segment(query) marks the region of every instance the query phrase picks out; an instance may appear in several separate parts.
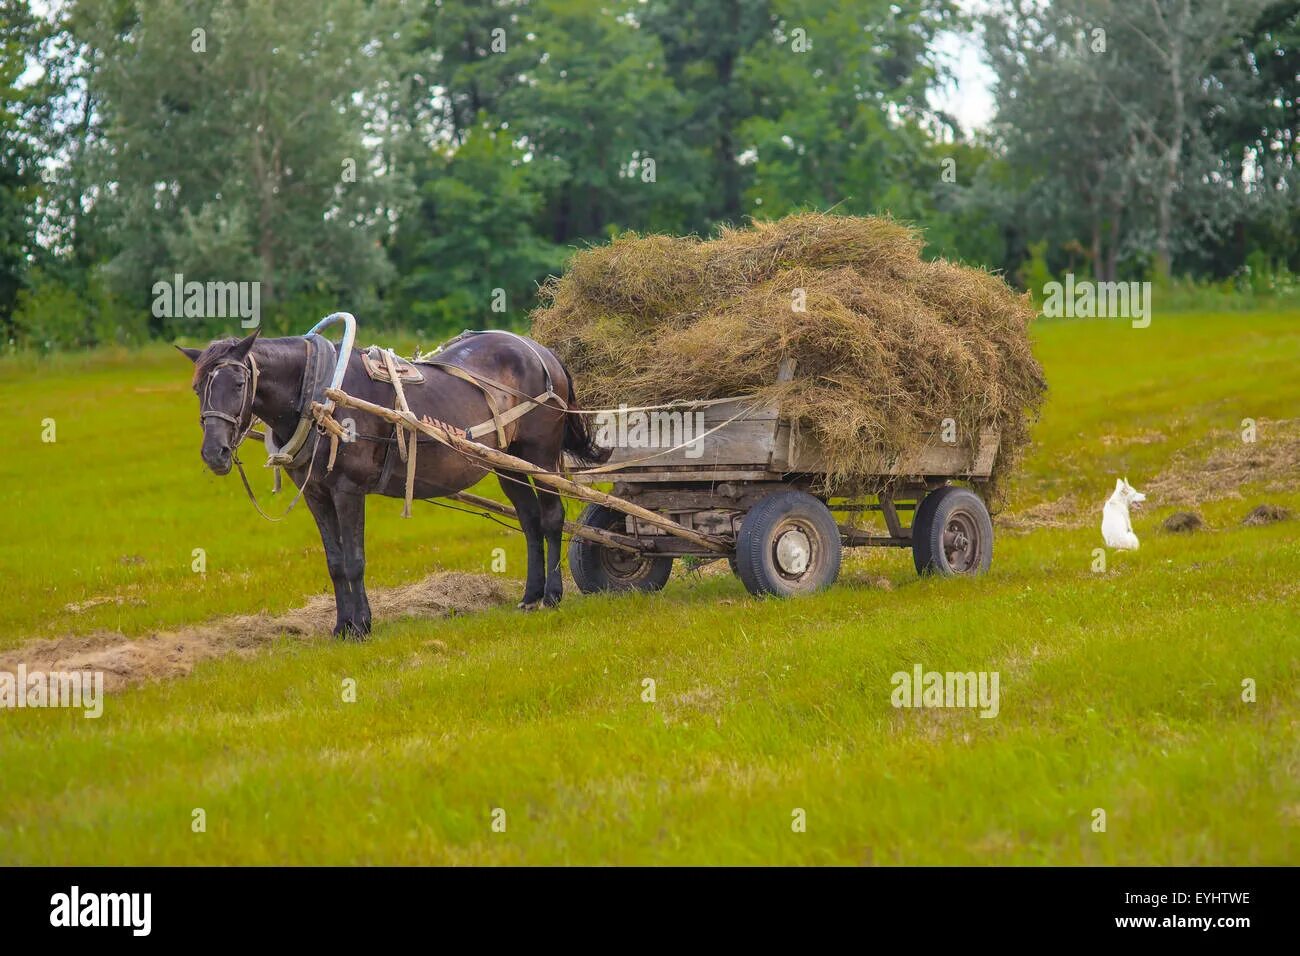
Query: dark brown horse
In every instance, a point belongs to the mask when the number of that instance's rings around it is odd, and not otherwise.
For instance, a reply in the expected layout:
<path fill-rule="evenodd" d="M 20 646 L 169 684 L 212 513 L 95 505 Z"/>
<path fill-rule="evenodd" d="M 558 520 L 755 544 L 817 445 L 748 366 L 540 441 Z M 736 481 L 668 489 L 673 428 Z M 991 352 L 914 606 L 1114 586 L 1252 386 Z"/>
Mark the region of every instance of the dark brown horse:
<path fill-rule="evenodd" d="M 334 371 L 334 347 L 315 336 L 259 339 L 256 332 L 247 338 L 216 341 L 203 350 L 181 348 L 195 363 L 193 386 L 199 397 L 203 431 L 202 460 L 219 476 L 230 472 L 238 444 L 258 417 L 279 449 L 288 445 L 323 388 L 321 367 Z M 371 613 L 365 589 L 365 499 L 370 493 L 402 498 L 406 489 L 406 465 L 393 463 L 397 457 L 395 427 L 371 413 L 341 408 L 336 416 L 357 438 L 339 443 L 334 468 L 327 470 L 330 442 L 313 427 L 287 471 L 318 524 L 336 597 L 336 636 L 365 636 L 371 629 Z M 566 368 L 549 350 L 521 336 L 471 332 L 438 352 L 437 359 L 494 383 L 498 413 L 522 403 L 518 395 L 538 396 L 552 389 L 559 399 L 533 408 L 505 426 L 506 452 L 549 470 L 559 469 L 562 450 L 594 462 L 604 457 L 592 443 L 582 417 L 559 408 L 559 400 L 577 409 L 574 386 Z M 560 557 L 563 509 L 559 496 L 532 485 L 522 473 L 500 473 L 500 485 L 516 510 L 527 542 L 527 581 L 520 608 L 557 605 L 562 595 Z M 460 428 L 469 428 L 494 418 L 483 389 L 437 365 L 419 365 L 426 381 L 404 387 L 411 412 Z M 443 497 L 470 487 L 486 474 L 487 468 L 440 443 L 420 435 L 414 490 L 415 498 Z M 348 394 L 391 408 L 395 402 L 393 385 L 370 379 L 357 352 L 352 354 L 341 386 Z M 499 441 L 495 428 L 479 441 L 496 448 Z"/>

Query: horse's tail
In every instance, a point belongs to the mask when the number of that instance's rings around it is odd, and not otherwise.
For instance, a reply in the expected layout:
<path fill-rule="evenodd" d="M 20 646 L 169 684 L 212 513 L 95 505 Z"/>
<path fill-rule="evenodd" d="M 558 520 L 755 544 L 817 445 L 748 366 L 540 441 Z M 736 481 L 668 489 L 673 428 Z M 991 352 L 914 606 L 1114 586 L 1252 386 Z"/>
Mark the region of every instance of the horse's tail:
<path fill-rule="evenodd" d="M 581 407 L 578 402 L 573 376 L 561 360 L 560 364 L 568 380 L 569 399 L 562 448 L 581 462 L 594 465 L 606 462 L 611 456 L 613 449 L 601 447 L 596 443 L 588 424 L 587 416 L 581 413 Z"/>

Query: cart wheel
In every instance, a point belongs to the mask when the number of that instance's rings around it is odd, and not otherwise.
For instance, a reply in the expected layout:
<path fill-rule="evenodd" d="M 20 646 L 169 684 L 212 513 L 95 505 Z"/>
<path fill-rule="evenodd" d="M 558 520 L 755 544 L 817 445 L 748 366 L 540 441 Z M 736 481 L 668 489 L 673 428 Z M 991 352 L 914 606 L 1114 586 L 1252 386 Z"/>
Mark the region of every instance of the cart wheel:
<path fill-rule="evenodd" d="M 918 574 L 935 574 L 946 577 L 981 574 L 987 571 L 991 564 L 993 548 L 993 531 L 991 519 L 983 501 L 969 489 L 952 486 L 944 486 L 924 498 L 917 510 L 912 528 L 913 557 Z"/>
<path fill-rule="evenodd" d="M 576 584 L 583 593 L 636 590 L 650 592 L 660 590 L 668 580 L 672 569 L 672 558 L 638 556 L 573 537 L 569 549 L 569 566 Z M 624 515 L 605 506 L 592 504 L 587 506 L 577 521 L 582 525 L 602 530 L 623 529 Z"/>
<path fill-rule="evenodd" d="M 813 496 L 799 491 L 775 492 L 761 500 L 745 516 L 737 539 L 736 572 L 751 594 L 788 596 L 816 591 L 834 582 L 838 574 L 841 561 L 841 537 L 836 521 L 824 504 Z"/>

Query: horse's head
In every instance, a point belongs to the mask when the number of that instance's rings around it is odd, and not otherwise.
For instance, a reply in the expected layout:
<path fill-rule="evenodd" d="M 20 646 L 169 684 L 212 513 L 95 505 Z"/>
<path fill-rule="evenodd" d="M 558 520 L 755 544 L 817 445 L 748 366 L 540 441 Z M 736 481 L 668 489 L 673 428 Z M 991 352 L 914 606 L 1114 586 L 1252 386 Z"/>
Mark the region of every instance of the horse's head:
<path fill-rule="evenodd" d="M 253 406 L 258 374 L 251 350 L 259 331 L 243 339 L 229 339 L 212 343 L 204 350 L 176 347 L 195 363 L 193 387 L 200 401 L 200 422 L 204 433 L 201 451 L 202 460 L 216 475 L 225 475 L 231 470 L 234 451 L 250 429 L 254 418 Z"/>

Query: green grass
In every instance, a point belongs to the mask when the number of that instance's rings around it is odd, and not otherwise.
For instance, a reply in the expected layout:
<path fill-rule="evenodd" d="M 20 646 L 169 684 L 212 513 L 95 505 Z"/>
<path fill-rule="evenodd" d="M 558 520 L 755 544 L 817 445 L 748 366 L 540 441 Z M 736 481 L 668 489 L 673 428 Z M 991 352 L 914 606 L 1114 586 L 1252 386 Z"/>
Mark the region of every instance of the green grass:
<path fill-rule="evenodd" d="M 1086 527 L 1000 536 L 992 572 L 980 581 L 917 580 L 906 552 L 855 553 L 836 588 L 807 600 L 755 601 L 728 575 L 678 575 L 659 596 L 569 597 L 558 611 L 526 615 L 505 608 L 439 621 L 381 622 L 366 645 L 284 639 L 262 655 L 201 664 L 192 676 L 113 695 L 99 721 L 61 710 L 0 712 L 0 863 L 984 863 L 1263 864 L 1300 860 L 1300 585 L 1297 523 L 1240 528 L 1260 489 L 1232 489 L 1200 509 L 1215 531 L 1180 537 L 1159 532 L 1160 501 L 1135 517 L 1142 551 L 1111 555 L 1104 575 L 1091 571 L 1099 506 L 1118 473 L 1140 488 L 1180 450 L 1243 420 L 1293 417 L 1300 404 L 1300 313 L 1158 316 L 1146 331 L 1117 322 L 1041 322 L 1035 337 L 1053 392 L 1011 503 L 1016 508 L 1068 494 L 1093 502 Z M 0 361 L 0 477 L 6 497 L 0 541 L 0 648 L 39 637 L 114 628 L 131 636 L 244 611 L 293 608 L 328 586 L 314 528 L 306 511 L 274 526 L 254 516 L 235 478 L 217 479 L 202 469 L 187 362 L 171 352 L 67 356 L 31 367 Z M 506 548 L 511 577 L 524 568 L 520 538 L 484 520 L 427 506 L 405 522 L 397 500 L 370 500 L 370 586 L 407 582 L 439 568 L 488 572 L 494 547 Z M 928 670 L 999 671 L 1001 714 L 892 708 L 890 676 L 920 663 Z M 1300 512 L 1300 484 L 1266 498 Z M 108 595 L 124 599 L 75 614 L 64 606 Z M 42 418 L 57 420 L 57 443 L 41 443 Z M 207 575 L 190 570 L 195 547 L 207 549 Z M 206 810 L 207 833 L 191 832 L 192 809 Z M 791 832 L 793 809 L 807 811 L 807 833 Z M 1242 679 L 1257 682 L 1258 702 L 1241 701 Z M 491 831 L 492 809 L 506 810 L 507 832 Z M 1092 832 L 1093 808 L 1107 811 L 1107 832 Z M 656 702 L 642 701 L 643 679 L 656 681 Z M 341 699 L 345 678 L 357 683 L 356 703 Z"/>

